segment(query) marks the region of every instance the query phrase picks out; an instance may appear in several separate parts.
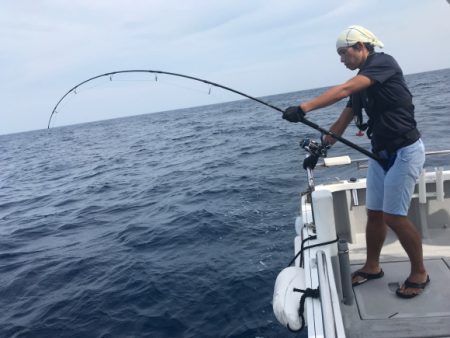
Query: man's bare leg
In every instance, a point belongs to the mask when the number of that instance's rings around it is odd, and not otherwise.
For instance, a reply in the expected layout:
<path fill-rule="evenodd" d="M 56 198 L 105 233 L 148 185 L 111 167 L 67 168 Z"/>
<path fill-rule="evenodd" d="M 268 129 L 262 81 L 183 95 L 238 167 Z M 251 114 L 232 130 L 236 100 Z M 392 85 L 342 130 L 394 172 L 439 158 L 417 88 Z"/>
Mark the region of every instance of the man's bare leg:
<path fill-rule="evenodd" d="M 400 242 L 407 254 L 410 260 L 411 266 L 410 274 L 407 279 L 409 282 L 416 283 L 425 283 L 428 275 L 424 266 L 422 245 L 422 241 L 419 233 L 415 227 L 406 216 L 401 216 L 384 213 L 384 220 L 388 225 L 396 234 Z M 403 295 L 404 294 L 420 294 L 424 289 L 409 288 L 405 288 L 404 285 L 400 288 Z"/>
<path fill-rule="evenodd" d="M 373 274 L 379 273 L 381 269 L 379 262 L 379 258 L 384 241 L 386 237 L 387 229 L 386 223 L 385 223 L 382 211 L 378 211 L 368 210 L 367 213 L 368 217 L 366 227 L 366 242 L 367 254 L 366 261 L 363 267 L 357 271 Z M 362 281 L 363 277 L 354 274 L 352 277 L 352 283 L 356 283 Z"/>

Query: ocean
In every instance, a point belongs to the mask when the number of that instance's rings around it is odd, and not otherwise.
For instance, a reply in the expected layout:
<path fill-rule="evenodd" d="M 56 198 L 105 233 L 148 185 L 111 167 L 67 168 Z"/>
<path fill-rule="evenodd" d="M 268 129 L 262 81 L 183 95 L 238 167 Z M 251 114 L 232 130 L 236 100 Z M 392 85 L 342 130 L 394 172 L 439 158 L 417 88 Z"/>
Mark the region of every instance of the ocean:
<path fill-rule="evenodd" d="M 273 285 L 277 275 L 293 258 L 294 221 L 299 205 L 299 195 L 306 187 L 306 176 L 301 166 L 304 153 L 299 147 L 299 141 L 305 137 L 319 139 L 319 133 L 309 127 L 284 121 L 280 113 L 253 101 L 240 100 L 227 103 L 0 136 L 0 337 L 295 337 L 278 323 L 272 312 Z M 450 69 L 410 75 L 406 77 L 414 98 L 416 117 L 427 151 L 449 149 Z M 270 96 L 262 99 L 282 109 L 323 92 L 324 88 Z M 365 177 L 365 171 L 349 166 L 336 169 L 315 170 L 316 181 L 322 182 L 351 177 Z M 340 103 L 313 113 L 308 118 L 326 129 L 334 120 L 346 103 Z M 329 152 L 329 156 L 348 154 L 353 158 L 365 157 L 342 144 L 336 144 Z M 355 136 L 357 128 L 351 125 L 344 137 L 370 150 L 368 138 Z M 448 156 L 428 158 L 426 166 L 443 166 L 449 163 Z"/>

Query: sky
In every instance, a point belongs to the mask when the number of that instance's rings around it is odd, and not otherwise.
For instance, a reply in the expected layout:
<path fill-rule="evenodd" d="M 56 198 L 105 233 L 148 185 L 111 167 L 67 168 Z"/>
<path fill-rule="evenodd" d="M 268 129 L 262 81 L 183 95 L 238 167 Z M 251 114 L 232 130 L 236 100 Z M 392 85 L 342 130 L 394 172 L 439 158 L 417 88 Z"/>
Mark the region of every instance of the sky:
<path fill-rule="evenodd" d="M 1 70 L 0 93 L 0 134 L 5 134 L 46 128 L 51 112 L 60 98 L 75 85 L 91 77 L 108 72 L 131 69 L 147 69 L 180 73 L 212 81 L 258 97 L 340 84 L 355 75 L 341 64 L 335 49 L 336 38 L 348 25 L 359 24 L 371 30 L 385 45 L 383 51 L 394 56 L 402 67 L 405 75 L 450 67 L 450 0 L 174 0 L 1 0 L 0 5 L 0 60 Z M 156 78 L 149 74 L 129 74 L 100 79 L 86 84 L 68 95 L 58 108 L 52 127 L 65 125 L 241 99 L 213 88 L 211 93 L 207 85 L 163 76 Z"/>

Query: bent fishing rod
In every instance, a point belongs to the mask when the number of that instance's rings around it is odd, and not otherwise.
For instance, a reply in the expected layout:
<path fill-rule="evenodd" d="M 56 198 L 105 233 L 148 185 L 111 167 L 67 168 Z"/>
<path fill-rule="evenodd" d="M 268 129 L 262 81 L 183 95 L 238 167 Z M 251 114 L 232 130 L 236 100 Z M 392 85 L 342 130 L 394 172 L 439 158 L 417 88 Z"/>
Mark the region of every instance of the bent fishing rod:
<path fill-rule="evenodd" d="M 229 91 L 259 103 L 282 113 L 284 113 L 284 110 L 260 99 L 226 86 L 210 81 L 196 77 L 177 73 L 155 70 L 123 70 L 119 71 L 110 72 L 95 76 L 81 82 L 73 87 L 63 95 L 52 110 L 48 123 L 48 128 L 49 130 L 52 118 L 57 111 L 57 109 L 60 104 L 70 93 L 75 92 L 76 94 L 76 89 L 89 82 L 102 77 L 110 77 L 111 81 L 113 75 L 125 73 L 148 73 L 155 74 L 155 81 L 157 81 L 157 74 L 161 74 L 166 75 L 184 78 L 200 82 Z M 359 152 L 377 161 L 381 160 L 373 153 L 328 130 L 327 130 L 304 118 L 300 122 L 322 133 L 322 134 L 330 136 Z"/>

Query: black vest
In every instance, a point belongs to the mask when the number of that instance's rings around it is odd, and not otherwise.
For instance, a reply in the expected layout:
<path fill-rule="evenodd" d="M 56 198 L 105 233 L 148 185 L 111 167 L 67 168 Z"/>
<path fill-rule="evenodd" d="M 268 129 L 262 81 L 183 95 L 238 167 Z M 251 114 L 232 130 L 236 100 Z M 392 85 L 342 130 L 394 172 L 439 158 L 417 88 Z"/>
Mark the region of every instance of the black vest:
<path fill-rule="evenodd" d="M 392 56 L 382 53 L 374 53 L 369 55 L 363 66 L 359 70 L 358 74 L 369 78 L 373 81 L 372 85 L 364 90 L 352 95 L 349 104 L 352 108 L 360 127 L 363 127 L 362 109 L 365 110 L 369 118 L 367 125 L 368 128 L 367 133 L 372 143 L 373 150 L 376 152 L 386 150 L 390 152 L 394 152 L 398 149 L 413 143 L 421 137 L 416 127 L 416 122 L 414 118 L 414 106 L 412 102 L 412 95 L 409 90 L 405 81 L 401 68 Z"/>
<path fill-rule="evenodd" d="M 415 142 L 420 138 L 420 133 L 417 129 L 413 116 L 414 108 L 411 98 L 399 100 L 394 104 L 387 104 L 381 100 L 377 100 L 367 94 L 366 90 L 351 95 L 351 104 L 356 124 L 360 130 L 367 130 L 367 134 L 371 141 L 374 152 L 379 152 L 385 150 L 392 153 L 399 149 Z M 364 124 L 362 110 L 365 110 L 369 118 Z"/>

